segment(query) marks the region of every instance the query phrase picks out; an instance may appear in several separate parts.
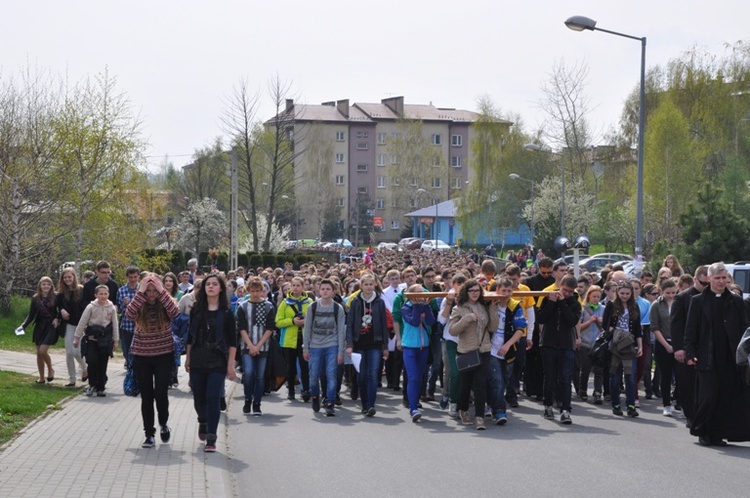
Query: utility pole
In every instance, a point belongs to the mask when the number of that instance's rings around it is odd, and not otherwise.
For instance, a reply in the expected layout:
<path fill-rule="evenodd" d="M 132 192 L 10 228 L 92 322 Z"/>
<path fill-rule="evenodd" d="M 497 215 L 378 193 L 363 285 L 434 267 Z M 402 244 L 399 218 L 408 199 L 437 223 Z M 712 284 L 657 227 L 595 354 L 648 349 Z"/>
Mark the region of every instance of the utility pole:
<path fill-rule="evenodd" d="M 230 229 L 230 269 L 233 270 L 238 267 L 238 181 L 238 169 L 237 148 L 233 147 L 231 151 L 231 184 Z"/>

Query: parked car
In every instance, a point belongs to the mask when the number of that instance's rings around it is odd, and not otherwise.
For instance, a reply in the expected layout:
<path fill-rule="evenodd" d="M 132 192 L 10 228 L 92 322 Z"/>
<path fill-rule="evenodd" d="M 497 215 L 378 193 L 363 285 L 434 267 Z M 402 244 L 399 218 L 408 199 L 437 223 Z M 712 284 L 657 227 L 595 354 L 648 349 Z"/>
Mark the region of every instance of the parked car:
<path fill-rule="evenodd" d="M 429 239 L 424 241 L 421 245 L 421 249 L 428 251 L 436 250 L 443 251 L 448 250 L 446 251 L 452 250 L 450 246 L 444 242 L 440 240 Z"/>
<path fill-rule="evenodd" d="M 580 261 L 579 264 L 579 268 L 591 272 L 600 272 L 607 264 L 625 263 L 633 260 L 632 257 L 624 254 L 614 253 L 603 253 L 601 254 L 594 255 Z"/>
<path fill-rule="evenodd" d="M 727 264 L 725 265 L 734 282 L 742 288 L 744 298 L 748 298 L 750 295 L 750 261 L 741 261 L 733 264 Z"/>
<path fill-rule="evenodd" d="M 423 243 L 425 239 L 417 238 L 415 238 L 406 245 L 407 250 L 408 249 L 420 249 L 422 244 Z"/>
<path fill-rule="evenodd" d="M 382 250 L 384 249 L 391 250 L 395 251 L 399 249 L 399 245 L 396 243 L 384 242 L 382 242 L 377 245 L 377 249 Z"/>
<path fill-rule="evenodd" d="M 398 245 L 404 248 L 405 248 L 413 241 L 419 239 L 416 237 L 408 237 L 406 238 L 402 238 L 398 243 Z"/>

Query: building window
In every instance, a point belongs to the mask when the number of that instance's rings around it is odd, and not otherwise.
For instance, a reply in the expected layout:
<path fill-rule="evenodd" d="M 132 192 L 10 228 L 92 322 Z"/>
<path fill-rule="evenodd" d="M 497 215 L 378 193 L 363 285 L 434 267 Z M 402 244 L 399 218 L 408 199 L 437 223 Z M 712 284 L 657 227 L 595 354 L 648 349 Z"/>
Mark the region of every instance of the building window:
<path fill-rule="evenodd" d="M 377 144 L 380 145 L 386 145 L 387 133 L 382 132 L 377 134 Z"/>
<path fill-rule="evenodd" d="M 433 198 L 431 204 L 434 206 L 440 203 L 440 200 L 436 198 Z"/>
<path fill-rule="evenodd" d="M 457 168 L 462 166 L 462 160 L 461 156 L 452 156 L 451 159 L 451 166 Z"/>
<path fill-rule="evenodd" d="M 343 197 L 341 198 L 337 198 L 336 201 L 336 206 L 341 207 L 345 206 L 344 205 L 344 201 L 345 201 Z"/>
<path fill-rule="evenodd" d="M 337 228 L 339 231 L 343 231 L 344 229 L 344 220 L 339 220 L 337 223 Z"/>
<path fill-rule="evenodd" d="M 357 171 L 360 172 L 366 172 L 368 169 L 367 164 L 358 164 L 357 167 Z"/>
<path fill-rule="evenodd" d="M 345 175 L 336 175 L 335 180 L 335 184 L 340 186 L 345 184 Z"/>
<path fill-rule="evenodd" d="M 461 178 L 459 177 L 455 177 L 453 178 L 452 179 L 452 188 L 455 189 L 461 189 Z"/>
<path fill-rule="evenodd" d="M 344 142 L 345 140 L 345 132 L 341 131 L 337 131 L 336 134 L 336 141 L 339 142 Z"/>
<path fill-rule="evenodd" d="M 358 142 L 357 145 L 357 150 L 368 150 L 368 146 L 367 142 Z"/>
<path fill-rule="evenodd" d="M 439 134 L 432 134 L 432 144 L 435 145 L 441 145 L 441 135 Z"/>
<path fill-rule="evenodd" d="M 393 208 L 397 208 L 398 206 L 398 202 L 396 198 L 394 196 L 391 200 L 391 207 Z"/>
<path fill-rule="evenodd" d="M 394 230 L 399 230 L 400 228 L 400 226 L 399 221 L 395 220 L 392 220 L 391 223 L 391 229 Z"/>
<path fill-rule="evenodd" d="M 400 133 L 398 133 L 394 132 L 393 134 L 392 132 L 392 139 L 397 140 L 400 138 Z"/>
<path fill-rule="evenodd" d="M 360 139 L 365 139 L 369 137 L 369 132 L 365 131 L 358 131 L 356 135 L 357 138 Z"/>
<path fill-rule="evenodd" d="M 387 183 L 386 180 L 386 176 L 378 176 L 377 179 L 377 188 L 386 188 Z"/>
<path fill-rule="evenodd" d="M 436 167 L 439 167 L 441 164 L 441 156 L 437 155 L 433 157 L 432 165 Z"/>
<path fill-rule="evenodd" d="M 439 177 L 434 177 L 436 178 L 432 178 L 431 185 L 432 188 L 437 189 L 441 188 L 441 178 Z"/>
<path fill-rule="evenodd" d="M 400 184 L 400 180 L 399 177 L 392 177 L 392 186 L 396 186 L 397 188 Z"/>
<path fill-rule="evenodd" d="M 418 187 L 418 182 L 417 178 L 411 178 L 410 181 L 409 185 L 412 187 Z"/>
<path fill-rule="evenodd" d="M 379 154 L 377 160 L 377 166 L 386 166 L 387 160 L 387 154 Z"/>
<path fill-rule="evenodd" d="M 385 208 L 385 199 L 381 198 L 378 198 L 376 201 L 376 209 L 380 210 L 384 210 Z"/>
<path fill-rule="evenodd" d="M 358 187 L 357 192 L 359 194 L 368 194 L 368 187 Z"/>
<path fill-rule="evenodd" d="M 418 207 L 418 199 L 416 199 L 412 198 L 411 200 L 410 198 L 410 208 L 412 208 L 413 209 Z"/>
<path fill-rule="evenodd" d="M 391 164 L 393 165 L 397 165 L 399 161 L 398 156 L 399 155 L 393 154 L 391 158 Z"/>
<path fill-rule="evenodd" d="M 339 164 L 344 163 L 345 161 L 345 154 L 343 153 L 336 153 L 335 158 L 335 162 Z"/>
<path fill-rule="evenodd" d="M 462 145 L 462 138 L 464 138 L 460 135 L 452 135 L 451 138 L 451 145 L 455 147 L 461 147 Z"/>

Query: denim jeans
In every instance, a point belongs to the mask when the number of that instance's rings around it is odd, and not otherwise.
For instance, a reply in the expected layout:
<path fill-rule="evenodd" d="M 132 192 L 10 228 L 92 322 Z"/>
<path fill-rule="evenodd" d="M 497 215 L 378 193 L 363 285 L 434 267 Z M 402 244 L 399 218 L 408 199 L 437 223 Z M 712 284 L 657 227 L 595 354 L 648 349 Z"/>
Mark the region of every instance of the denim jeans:
<path fill-rule="evenodd" d="M 432 359 L 432 363 L 429 372 L 427 391 L 430 394 L 434 394 L 436 390 L 436 385 L 438 378 L 442 377 L 443 372 L 442 349 L 442 339 L 432 340 L 431 338 L 430 351 Z M 445 384 L 445 379 L 441 379 L 441 385 Z"/>
<path fill-rule="evenodd" d="M 251 401 L 254 405 L 259 405 L 263 396 L 265 380 L 265 373 L 268 355 L 260 354 L 256 356 L 252 356 L 247 352 L 242 355 L 242 366 L 243 368 L 242 381 L 244 389 L 244 396 L 246 401 Z"/>
<path fill-rule="evenodd" d="M 633 364 L 630 375 L 625 375 L 625 384 L 626 404 L 631 406 L 635 404 L 635 380 L 637 359 L 632 359 Z M 620 370 L 616 373 L 610 373 L 610 389 L 612 406 L 620 405 L 620 380 L 622 375 L 622 370 Z"/>
<path fill-rule="evenodd" d="M 563 349 L 549 348 L 541 347 L 544 376 L 543 384 L 544 400 L 544 406 L 552 406 L 554 402 L 556 389 L 559 389 L 558 394 L 562 403 L 562 410 L 571 411 L 571 385 L 575 360 L 575 351 L 572 349 Z"/>
<path fill-rule="evenodd" d="M 325 369 L 326 385 L 326 394 L 327 401 L 332 403 L 335 399 L 336 395 L 337 381 L 337 368 L 338 346 L 332 346 L 321 348 L 311 348 L 310 351 L 309 369 L 310 373 L 310 394 L 314 397 L 320 396 L 320 378 L 323 370 Z"/>
<path fill-rule="evenodd" d="M 216 436 L 220 415 L 220 400 L 226 372 L 200 372 L 190 371 L 190 378 L 194 401 L 194 407 L 197 414 L 199 423 L 207 423 L 207 434 Z"/>
<path fill-rule="evenodd" d="M 376 399 L 379 377 L 380 379 L 380 360 L 383 354 L 380 348 L 376 347 L 370 349 L 354 351 L 362 355 L 358 377 L 359 391 L 363 409 L 368 409 L 374 406 Z"/>
<path fill-rule="evenodd" d="M 505 390 L 511 378 L 513 370 L 514 364 L 507 364 L 505 360 L 490 355 L 487 372 L 487 376 L 489 399 L 489 405 L 492 409 L 493 415 L 497 415 L 501 413 L 506 413 L 507 409 L 507 404 L 505 398 Z"/>
<path fill-rule="evenodd" d="M 421 392 L 425 370 L 429 353 L 429 349 L 425 347 L 421 348 L 415 348 L 403 347 L 403 353 L 404 363 L 407 373 L 407 395 L 410 414 L 417 410 Z"/>

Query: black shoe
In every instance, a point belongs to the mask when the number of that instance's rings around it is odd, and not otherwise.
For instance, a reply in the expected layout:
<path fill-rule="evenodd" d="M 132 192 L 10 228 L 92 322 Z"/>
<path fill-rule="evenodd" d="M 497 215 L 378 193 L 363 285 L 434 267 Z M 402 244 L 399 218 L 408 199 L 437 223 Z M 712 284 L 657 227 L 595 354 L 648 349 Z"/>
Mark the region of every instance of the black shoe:
<path fill-rule="evenodd" d="M 198 437 L 200 441 L 206 441 L 207 435 L 207 424 L 205 423 L 199 423 L 198 430 Z"/>
<path fill-rule="evenodd" d="M 633 418 L 635 418 L 639 416 L 639 414 L 634 405 L 628 405 L 627 408 L 627 416 Z"/>
<path fill-rule="evenodd" d="M 293 391 L 289 391 L 288 394 L 287 399 L 292 401 L 296 399 L 295 392 Z"/>
<path fill-rule="evenodd" d="M 708 437 L 704 436 L 699 436 L 698 441 L 698 443 L 702 446 L 711 446 L 712 444 L 711 440 Z"/>
<path fill-rule="evenodd" d="M 545 406 L 543 416 L 545 419 L 552 420 L 555 418 L 554 412 L 552 407 L 550 406 Z"/>
<path fill-rule="evenodd" d="M 327 403 L 325 406 L 325 413 L 327 417 L 331 417 L 335 416 L 335 412 L 334 405 L 333 403 Z"/>
<path fill-rule="evenodd" d="M 220 411 L 226 411 L 227 407 L 226 399 L 223 395 L 220 399 Z"/>
<path fill-rule="evenodd" d="M 517 398 L 512 398 L 508 400 L 507 401 L 509 407 L 515 408 L 519 407 L 519 403 Z"/>
<path fill-rule="evenodd" d="M 242 411 L 243 411 L 244 414 L 248 414 L 251 413 L 252 407 L 252 402 L 249 400 L 245 400 Z"/>
<path fill-rule="evenodd" d="M 312 408 L 315 413 L 318 413 L 320 410 L 321 404 L 319 396 L 313 396 L 312 399 Z"/>
<path fill-rule="evenodd" d="M 366 412 L 366 416 L 369 417 L 373 417 L 376 413 L 376 409 L 373 407 L 369 407 Z"/>
<path fill-rule="evenodd" d="M 308 391 L 303 391 L 302 394 L 302 398 L 303 402 L 307 403 L 310 400 L 311 396 Z"/>
<path fill-rule="evenodd" d="M 601 405 L 602 403 L 602 397 L 600 393 L 594 392 L 593 396 L 595 405 Z"/>
<path fill-rule="evenodd" d="M 255 416 L 262 416 L 261 405 L 259 404 L 254 404 L 252 408 L 252 415 Z"/>
<path fill-rule="evenodd" d="M 153 448 L 155 445 L 155 440 L 154 436 L 147 436 L 145 440 L 142 444 L 142 448 Z"/>
<path fill-rule="evenodd" d="M 620 405 L 615 405 L 612 410 L 613 414 L 617 416 L 621 416 L 623 415 L 623 411 L 621 409 Z"/>
<path fill-rule="evenodd" d="M 368 413 L 368 409 L 364 408 L 361 410 L 361 414 L 364 415 L 366 415 Z"/>
<path fill-rule="evenodd" d="M 710 440 L 711 444 L 716 446 L 725 447 L 729 444 L 728 443 L 722 439 L 717 439 L 711 438 Z"/>
<path fill-rule="evenodd" d="M 340 396 L 340 395 L 337 394 L 335 400 L 335 405 L 338 406 L 342 406 L 343 402 Z"/>
<path fill-rule="evenodd" d="M 351 389 L 350 394 L 351 399 L 355 401 L 358 399 L 359 395 L 359 390 L 357 389 Z"/>
<path fill-rule="evenodd" d="M 98 398 L 99 397 L 105 397 L 106 395 L 105 391 L 103 390 L 97 390 L 96 394 Z"/>
<path fill-rule="evenodd" d="M 160 438 L 163 443 L 165 443 L 169 442 L 171 436 L 171 432 L 170 428 L 166 425 L 165 425 L 161 427 L 160 436 Z"/>

